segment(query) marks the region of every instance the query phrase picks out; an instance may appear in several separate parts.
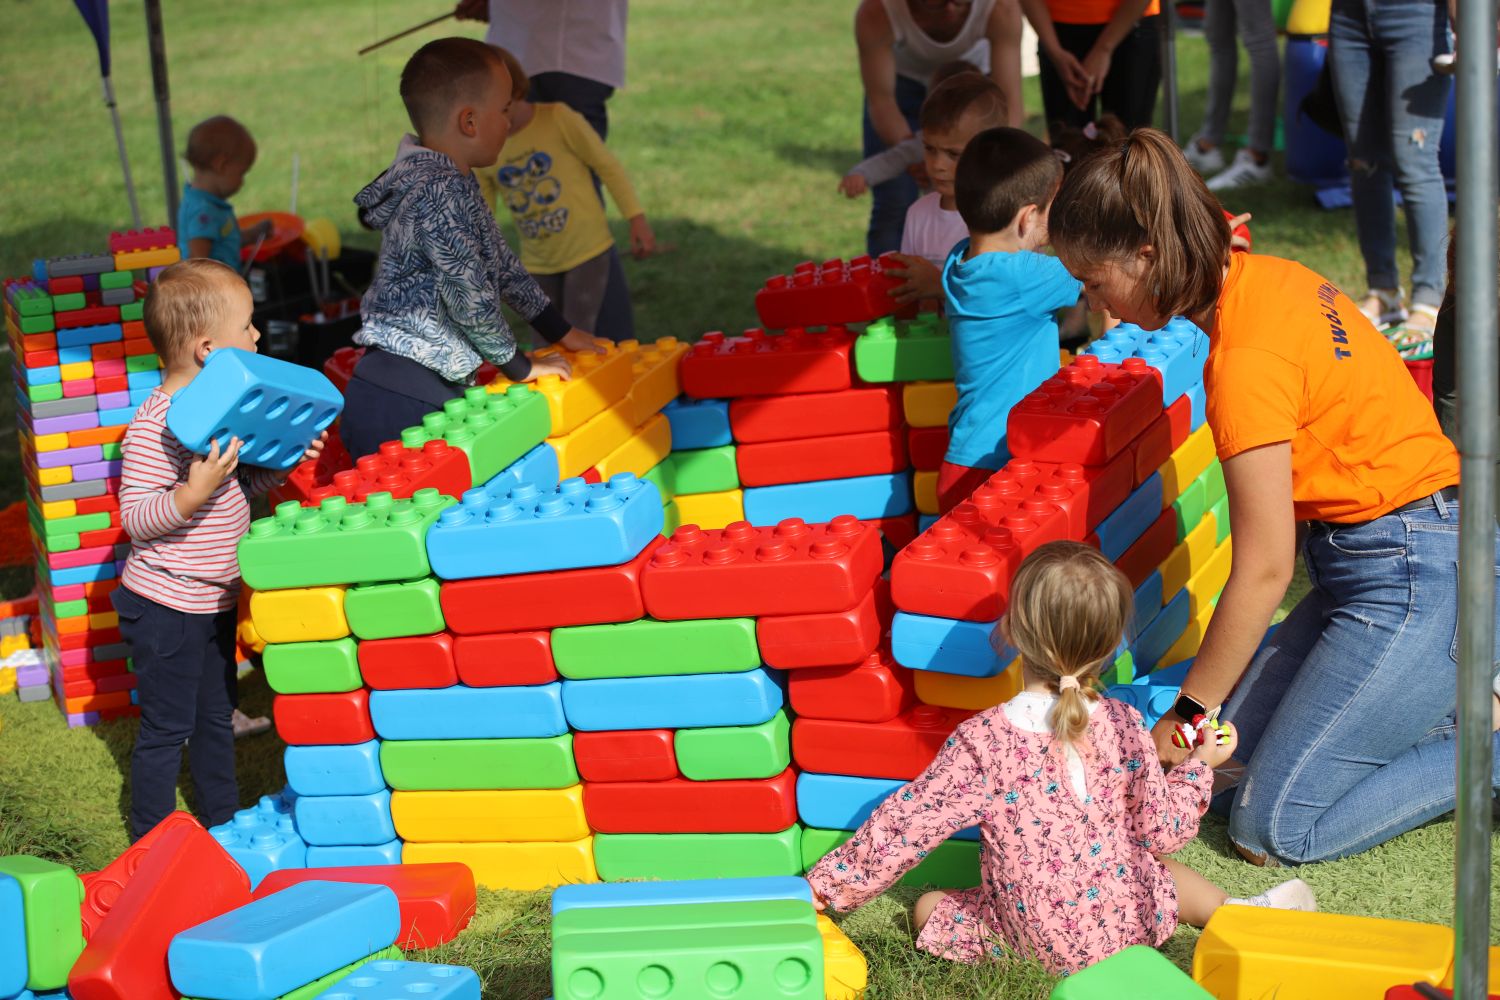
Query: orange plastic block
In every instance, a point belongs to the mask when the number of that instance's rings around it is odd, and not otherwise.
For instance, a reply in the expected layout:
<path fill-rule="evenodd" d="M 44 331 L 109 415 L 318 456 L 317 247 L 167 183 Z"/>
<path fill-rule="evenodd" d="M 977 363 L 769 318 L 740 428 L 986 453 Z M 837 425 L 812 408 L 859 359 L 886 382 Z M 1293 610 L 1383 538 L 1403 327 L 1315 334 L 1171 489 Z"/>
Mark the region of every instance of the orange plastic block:
<path fill-rule="evenodd" d="M 681 393 L 678 371 L 681 358 L 689 351 L 690 345 L 668 335 L 644 346 L 633 340 L 621 341 L 619 348 L 632 356 L 632 383 L 628 394 L 633 420 L 638 425 L 644 424 L 651 416 L 659 412 Z"/>

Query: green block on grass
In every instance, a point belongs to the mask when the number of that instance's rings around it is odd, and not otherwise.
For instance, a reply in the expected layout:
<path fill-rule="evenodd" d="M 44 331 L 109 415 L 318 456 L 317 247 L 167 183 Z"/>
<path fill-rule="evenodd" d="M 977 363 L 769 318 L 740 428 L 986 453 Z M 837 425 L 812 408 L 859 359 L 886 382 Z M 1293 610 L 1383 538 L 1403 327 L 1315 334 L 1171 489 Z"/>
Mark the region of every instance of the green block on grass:
<path fill-rule="evenodd" d="M 109 442 L 101 445 L 102 456 L 103 460 L 121 460 L 123 456 L 122 449 L 122 444 L 119 442 Z"/>
<path fill-rule="evenodd" d="M 267 644 L 263 656 L 263 667 L 268 685 L 278 694 L 338 693 L 359 690 L 363 685 L 357 655 L 357 644 L 351 637 L 329 641 L 278 643 Z"/>
<path fill-rule="evenodd" d="M 350 503 L 342 497 L 328 497 L 316 508 L 304 508 L 295 501 L 280 503 L 272 516 L 255 520 L 237 546 L 242 579 L 254 589 L 279 589 L 420 579 L 431 574 L 424 536 L 443 509 L 457 502 L 431 488 L 420 490 L 409 500 L 394 500 L 389 493 L 372 493 L 365 503 Z"/>
<path fill-rule="evenodd" d="M 595 864 L 601 880 L 654 879 L 668 880 L 798 875 L 803 873 L 801 840 L 802 828 L 795 824 L 783 831 L 771 834 L 734 833 L 720 834 L 596 834 L 594 838 Z"/>
<path fill-rule="evenodd" d="M 414 790 L 559 789 L 579 783 L 573 752 L 572 733 L 549 738 L 394 740 L 383 741 L 380 748 L 381 767 L 386 781 L 394 790 Z"/>
<path fill-rule="evenodd" d="M 1155 1000 L 1207 1000 L 1213 996 L 1174 965 L 1157 950 L 1148 946 L 1134 945 L 1061 980 L 1050 994 L 1050 1000 L 1116 1000 L 1124 996 L 1148 996 Z"/>
<path fill-rule="evenodd" d="M 125 270 L 102 273 L 98 277 L 100 289 L 108 290 L 133 287 L 134 276 L 132 271 Z"/>
<path fill-rule="evenodd" d="M 760 725 L 737 727 L 717 727 L 677 730 L 674 737 L 674 749 L 679 770 L 685 778 L 698 781 L 772 778 L 784 771 L 790 762 L 789 723 L 784 711 L 779 710 L 772 718 Z"/>
<path fill-rule="evenodd" d="M 1201 480 L 1194 480 L 1172 504 L 1176 522 L 1177 542 L 1182 542 L 1187 536 L 1201 521 L 1206 510 L 1204 499 L 1204 486 Z"/>
<path fill-rule="evenodd" d="M 661 494 L 664 506 L 677 495 L 677 483 L 675 463 L 672 456 L 668 455 L 662 461 L 645 472 L 639 479 L 655 484 Z"/>
<path fill-rule="evenodd" d="M 638 930 L 684 930 L 713 926 L 739 926 L 749 928 L 782 925 L 798 925 L 816 929 L 816 913 L 808 902 L 801 899 L 788 898 L 722 902 L 678 903 L 670 905 L 588 906 L 571 907 L 553 915 L 552 938 L 576 934 L 607 933 Z"/>
<path fill-rule="evenodd" d="M 1134 678 L 1133 654 L 1128 649 L 1123 651 L 1110 667 L 1101 672 L 1100 682 L 1106 687 L 1118 684 L 1130 684 Z"/>
<path fill-rule="evenodd" d="M 1205 489 L 1205 502 L 1210 508 L 1227 494 L 1222 465 L 1216 457 L 1199 478 L 1203 481 Z"/>
<path fill-rule="evenodd" d="M 87 306 L 86 295 L 81 292 L 74 293 L 56 294 L 52 296 L 53 312 L 64 312 L 83 309 Z"/>
<path fill-rule="evenodd" d="M 46 292 L 39 288 L 18 287 L 12 294 L 12 303 L 19 317 L 29 317 L 41 315 L 49 315 L 54 312 L 52 297 Z"/>
<path fill-rule="evenodd" d="M 676 476 L 674 496 L 719 492 L 740 487 L 735 454 L 735 445 L 731 444 L 712 448 L 692 449 L 673 452 L 671 456 Z"/>
<path fill-rule="evenodd" d="M 27 335 L 50 332 L 55 329 L 55 323 L 53 313 L 50 311 L 29 316 L 18 316 L 17 320 L 21 334 Z"/>
<path fill-rule="evenodd" d="M 680 511 L 674 500 L 664 504 L 664 522 L 662 532 L 665 536 L 670 537 L 682 523 Z"/>
<path fill-rule="evenodd" d="M 1231 530 L 1229 515 L 1229 504 L 1227 495 L 1213 505 L 1210 511 L 1216 519 L 1217 529 L 1216 545 L 1221 544 L 1229 537 Z"/>
<path fill-rule="evenodd" d="M 63 389 L 61 381 L 47 384 L 32 386 L 27 386 L 27 396 L 33 402 L 55 401 L 63 398 Z"/>
<path fill-rule="evenodd" d="M 0 858 L 0 872 L 19 881 L 23 903 L 23 929 L 5 928 L 7 934 L 24 933 L 28 969 L 27 988 L 34 991 L 58 989 L 66 985 L 69 972 L 84 948 L 84 941 L 80 908 L 85 894 L 82 882 L 70 867 L 34 857 L 15 855 Z"/>
<path fill-rule="evenodd" d="M 935 313 L 923 313 L 911 321 L 885 317 L 871 322 L 854 344 L 855 367 L 860 378 L 867 382 L 903 382 L 921 380 L 952 380 L 954 375 L 949 333 L 946 322 Z"/>
<path fill-rule="evenodd" d="M 429 578 L 397 583 L 367 584 L 353 587 L 346 592 L 344 607 L 351 631 L 360 639 L 369 640 L 408 636 L 429 635 L 444 630 L 445 624 L 439 600 L 439 584 L 435 578 Z"/>
<path fill-rule="evenodd" d="M 121 322 L 141 321 L 143 317 L 143 301 L 138 300 L 134 302 L 123 304 L 120 307 Z"/>
<path fill-rule="evenodd" d="M 668 622 L 646 619 L 620 624 L 563 627 L 552 630 L 551 645 L 556 670 L 567 679 L 588 679 L 735 672 L 753 669 L 761 664 L 753 618 L 672 621 Z"/>
<path fill-rule="evenodd" d="M 972 888 L 979 885 L 979 842 L 948 840 L 937 845 L 923 861 L 906 873 L 897 884 L 910 887 L 928 887 L 944 889 Z M 853 831 L 805 828 L 802 839 L 802 856 L 805 869 L 811 869 L 823 856 L 849 839 Z"/>
<path fill-rule="evenodd" d="M 360 959 L 279 997 L 275 1000 L 313 1000 L 367 963 L 380 960 L 402 960 L 403 956 L 399 947 L 394 944 L 374 954 Z M 184 1000 L 194 1000 L 185 996 Z"/>
<path fill-rule="evenodd" d="M 425 415 L 421 425 L 403 430 L 400 438 L 404 446 L 420 448 L 426 441 L 442 438 L 469 456 L 472 485 L 481 485 L 543 441 L 550 434 L 551 420 L 546 397 L 523 385 L 513 385 L 503 393 L 491 393 L 483 387 L 470 387 L 461 398 L 449 400 L 441 410 Z"/>
<path fill-rule="evenodd" d="M 135 373 L 158 370 L 161 366 L 160 359 L 156 353 L 142 355 L 131 355 L 126 357 L 126 368 L 128 373 Z"/>

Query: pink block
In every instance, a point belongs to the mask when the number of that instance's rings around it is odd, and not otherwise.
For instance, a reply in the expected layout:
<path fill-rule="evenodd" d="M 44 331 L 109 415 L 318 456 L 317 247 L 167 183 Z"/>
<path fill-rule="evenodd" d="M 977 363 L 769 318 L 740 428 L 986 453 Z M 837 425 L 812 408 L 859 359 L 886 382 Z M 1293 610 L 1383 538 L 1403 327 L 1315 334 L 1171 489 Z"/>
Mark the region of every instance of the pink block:
<path fill-rule="evenodd" d="M 98 378 L 122 375 L 126 374 L 126 367 L 124 359 L 108 359 L 93 361 L 94 376 Z"/>
<path fill-rule="evenodd" d="M 64 398 L 71 398 L 95 394 L 95 383 L 93 378 L 62 382 Z"/>
<path fill-rule="evenodd" d="M 75 600 L 83 599 L 87 596 L 84 584 L 72 584 L 53 589 L 54 601 L 58 603 Z"/>
<path fill-rule="evenodd" d="M 98 546 L 48 555 L 47 561 L 50 568 L 55 569 L 73 568 L 83 566 L 98 565 L 112 560 L 117 555 L 115 547 L 107 546 Z M 126 549 L 128 555 L 128 545 Z"/>

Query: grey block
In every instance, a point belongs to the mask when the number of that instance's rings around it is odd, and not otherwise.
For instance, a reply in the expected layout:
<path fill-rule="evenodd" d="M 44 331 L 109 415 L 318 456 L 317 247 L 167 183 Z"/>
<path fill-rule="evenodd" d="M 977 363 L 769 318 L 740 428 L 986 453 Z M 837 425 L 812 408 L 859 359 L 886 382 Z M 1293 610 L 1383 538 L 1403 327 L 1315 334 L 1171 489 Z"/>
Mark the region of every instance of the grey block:
<path fill-rule="evenodd" d="M 134 287 L 126 287 L 115 289 L 101 289 L 100 294 L 100 300 L 102 305 L 119 305 L 131 303 L 136 300 Z"/>
<path fill-rule="evenodd" d="M 53 692 L 51 686 L 45 684 L 37 686 L 17 687 L 20 702 L 35 702 L 48 700 Z"/>
<path fill-rule="evenodd" d="M 76 397 L 30 403 L 30 412 L 34 420 L 92 412 L 98 410 L 98 400 L 96 395 Z"/>
<path fill-rule="evenodd" d="M 48 258 L 47 263 L 47 272 L 49 277 L 57 277 L 78 276 L 113 272 L 115 268 L 113 256 L 108 254 L 82 254 Z"/>
<path fill-rule="evenodd" d="M 104 480 L 91 480 L 82 482 L 77 482 L 40 487 L 40 498 L 42 502 L 47 503 L 64 500 L 85 498 L 104 495 L 106 491 Z"/>

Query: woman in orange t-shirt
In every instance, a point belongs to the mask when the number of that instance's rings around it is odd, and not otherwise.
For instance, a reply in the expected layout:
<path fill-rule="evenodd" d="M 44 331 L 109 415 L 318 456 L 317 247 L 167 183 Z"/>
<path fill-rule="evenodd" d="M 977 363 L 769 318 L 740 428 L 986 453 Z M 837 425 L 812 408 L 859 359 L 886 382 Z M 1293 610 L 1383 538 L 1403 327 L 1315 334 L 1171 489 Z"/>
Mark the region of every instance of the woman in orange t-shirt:
<path fill-rule="evenodd" d="M 1397 354 L 1349 299 L 1325 279 L 1293 261 L 1229 252 L 1230 232 L 1219 205 L 1168 136 L 1139 128 L 1118 148 L 1096 155 L 1069 174 L 1050 211 L 1050 239 L 1094 306 L 1150 330 L 1182 314 L 1210 333 L 1205 376 L 1207 418 L 1223 468 L 1235 538 L 1232 571 L 1177 703 L 1152 730 L 1163 763 L 1174 764 L 1187 753 L 1170 745 L 1175 726 L 1220 709 L 1239 731 L 1244 777 L 1229 799 L 1231 840 L 1244 857 L 1258 864 L 1326 860 L 1360 852 L 1454 808 L 1458 522 L 1458 456 Z M 1265 633 L 1293 575 L 1298 540 L 1313 589 L 1269 638 Z"/>

